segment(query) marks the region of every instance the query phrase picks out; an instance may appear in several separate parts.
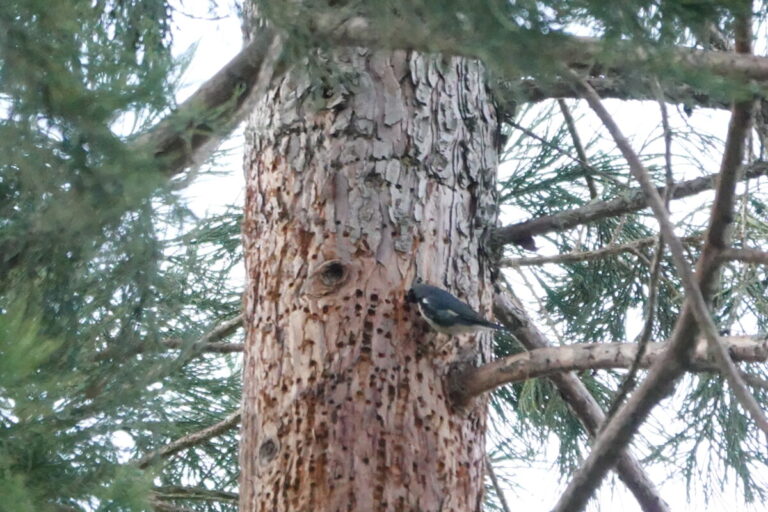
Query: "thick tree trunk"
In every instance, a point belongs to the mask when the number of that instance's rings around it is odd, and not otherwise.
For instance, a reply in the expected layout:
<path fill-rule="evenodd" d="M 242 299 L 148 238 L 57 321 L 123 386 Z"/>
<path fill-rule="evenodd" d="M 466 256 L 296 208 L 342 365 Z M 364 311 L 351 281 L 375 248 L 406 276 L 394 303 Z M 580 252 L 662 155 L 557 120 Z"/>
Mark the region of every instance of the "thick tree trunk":
<path fill-rule="evenodd" d="M 478 339 L 466 336 L 438 351 L 447 338 L 426 330 L 425 324 L 403 299 L 414 278 L 450 289 L 490 318 L 492 294 L 485 248 L 495 216 L 496 121 L 479 63 L 465 59 L 425 57 L 405 52 L 382 53 L 351 49 L 336 53 L 329 67 L 338 67 L 340 82 L 310 78 L 304 69 L 295 69 L 279 81 L 250 116 L 246 152 L 247 191 L 244 242 L 248 281 L 245 302 L 246 341 L 241 452 L 241 511 L 479 511 L 483 492 L 486 402 L 478 399 L 459 412 L 450 406 L 443 381 L 450 359 Z M 490 339 L 483 336 L 480 351 L 486 358 Z"/>

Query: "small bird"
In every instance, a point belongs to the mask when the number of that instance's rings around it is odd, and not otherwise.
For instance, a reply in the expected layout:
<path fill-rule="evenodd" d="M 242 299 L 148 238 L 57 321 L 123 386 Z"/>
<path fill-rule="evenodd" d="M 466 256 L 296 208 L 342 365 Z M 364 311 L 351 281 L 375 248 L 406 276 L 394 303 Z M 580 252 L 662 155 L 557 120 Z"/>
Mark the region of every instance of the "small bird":
<path fill-rule="evenodd" d="M 437 287 L 425 284 L 414 284 L 405 297 L 408 302 L 418 304 L 419 312 L 425 320 L 435 331 L 453 335 L 472 332 L 485 329 L 507 330 L 502 326 L 484 319 L 468 305 L 450 293 Z"/>

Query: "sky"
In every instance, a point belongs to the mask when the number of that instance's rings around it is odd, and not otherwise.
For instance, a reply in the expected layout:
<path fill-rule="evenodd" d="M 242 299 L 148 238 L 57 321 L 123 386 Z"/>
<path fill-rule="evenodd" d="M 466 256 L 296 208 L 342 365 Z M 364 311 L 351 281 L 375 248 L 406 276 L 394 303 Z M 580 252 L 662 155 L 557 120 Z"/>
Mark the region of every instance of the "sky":
<path fill-rule="evenodd" d="M 182 2 L 177 0 L 178 13 L 175 19 L 174 50 L 177 56 L 195 46 L 194 56 L 182 80 L 184 85 L 179 92 L 178 101 L 182 101 L 241 49 L 240 22 L 231 3 L 222 2 L 213 19 L 206 10 L 208 2 Z M 505 486 L 506 496 L 514 509 L 532 512 L 549 510 L 568 481 L 561 478 L 554 462 L 557 452 L 555 438 L 541 440 L 543 451 L 540 461 L 524 467 L 514 464 L 499 463 L 495 470 L 499 477 L 515 484 Z M 192 209 L 199 217 L 220 211 L 228 204 L 242 204 L 244 200 L 244 183 L 242 167 L 242 129 L 224 145 L 224 153 L 217 156 L 213 165 L 220 174 L 216 176 L 201 175 L 185 190 Z M 687 494 L 681 472 L 668 473 L 669 467 L 658 466 L 646 468 L 673 510 L 695 510 L 701 512 L 716 512 L 728 510 L 759 510 L 743 503 L 733 477 L 728 488 L 714 491 L 709 503 L 703 501 L 701 493 Z M 649 133 L 659 135 L 660 120 L 657 105 L 644 102 L 628 102 L 608 101 L 607 105 L 634 144 L 646 151 L 659 151 L 661 141 L 650 142 Z M 617 479 L 613 478 L 602 485 L 597 505 L 594 500 L 588 510 L 622 511 L 631 512 L 640 510 L 632 496 Z M 696 109 L 691 119 L 672 108 L 670 114 L 672 125 L 681 128 L 687 123 L 695 123 L 698 129 L 723 137 L 727 126 L 727 113 Z M 648 436 L 653 436 L 653 430 L 673 427 L 672 409 L 679 404 L 679 397 L 664 402 L 656 411 L 650 423 L 643 431 Z M 689 214 L 690 209 L 710 198 L 700 194 L 686 202 L 674 202 L 672 216 L 679 219 Z M 587 118 L 579 125 L 600 133 L 601 125 L 591 113 L 579 110 Z M 504 224 L 521 220 L 519 213 L 511 209 L 504 212 L 500 220 Z M 534 294 L 539 291 L 534 287 L 532 292 L 521 294 L 535 312 L 539 309 Z M 537 238 L 540 255 L 554 254 L 553 248 Z M 639 317 L 628 327 L 629 332 L 639 332 Z M 720 160 L 713 158 L 710 172 L 716 172 Z M 677 180 L 693 178 L 684 170 Z M 499 439 L 496 433 L 489 436 L 489 444 Z M 519 276 L 509 275 L 514 282 L 521 283 Z M 586 140 L 592 135 L 587 131 L 581 135 Z M 499 173 L 509 172 L 503 166 Z M 234 279 L 242 279 L 242 275 L 234 275 Z M 525 126 L 524 116 L 519 122 Z M 606 145 L 610 143 L 604 134 Z"/>

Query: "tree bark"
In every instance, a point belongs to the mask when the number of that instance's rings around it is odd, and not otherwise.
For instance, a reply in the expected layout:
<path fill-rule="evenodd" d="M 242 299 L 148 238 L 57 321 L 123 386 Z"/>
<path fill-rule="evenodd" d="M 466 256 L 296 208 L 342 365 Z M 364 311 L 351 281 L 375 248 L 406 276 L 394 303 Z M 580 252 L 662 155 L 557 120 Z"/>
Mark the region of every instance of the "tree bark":
<path fill-rule="evenodd" d="M 317 54 L 316 62 L 336 72 L 322 79 L 298 65 L 277 81 L 249 118 L 246 155 L 246 213 L 243 230 L 247 280 L 244 308 L 246 330 L 241 455 L 241 511 L 480 511 L 482 502 L 485 448 L 486 400 L 479 397 L 461 410 L 451 409 L 443 379 L 456 353 L 488 359 L 489 335 L 460 337 L 453 344 L 430 330 L 403 298 L 415 277 L 450 290 L 489 317 L 492 293 L 486 248 L 496 215 L 495 189 L 497 120 L 484 84 L 484 71 L 478 62 L 462 58 L 425 57 L 404 51 L 382 52 L 344 48 L 328 58 Z"/>

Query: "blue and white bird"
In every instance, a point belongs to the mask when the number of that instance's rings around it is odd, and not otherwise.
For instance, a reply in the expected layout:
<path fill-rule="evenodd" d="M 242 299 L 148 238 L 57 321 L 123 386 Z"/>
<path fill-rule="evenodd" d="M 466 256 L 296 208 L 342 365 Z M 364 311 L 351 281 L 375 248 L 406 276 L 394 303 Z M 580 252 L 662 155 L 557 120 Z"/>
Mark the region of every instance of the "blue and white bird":
<path fill-rule="evenodd" d="M 453 335 L 478 331 L 484 329 L 506 330 L 503 326 L 486 320 L 482 317 L 469 306 L 447 291 L 431 285 L 423 284 L 414 284 L 405 297 L 408 302 L 417 304 L 420 314 L 424 319 L 435 331 Z"/>

